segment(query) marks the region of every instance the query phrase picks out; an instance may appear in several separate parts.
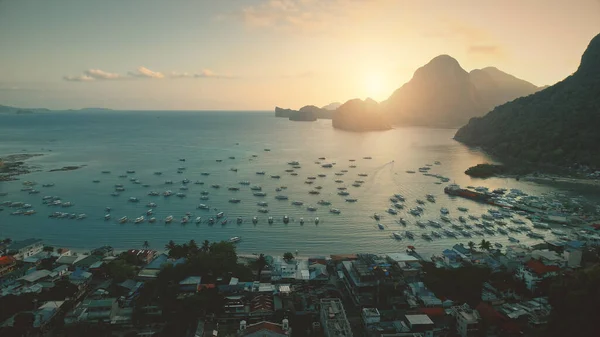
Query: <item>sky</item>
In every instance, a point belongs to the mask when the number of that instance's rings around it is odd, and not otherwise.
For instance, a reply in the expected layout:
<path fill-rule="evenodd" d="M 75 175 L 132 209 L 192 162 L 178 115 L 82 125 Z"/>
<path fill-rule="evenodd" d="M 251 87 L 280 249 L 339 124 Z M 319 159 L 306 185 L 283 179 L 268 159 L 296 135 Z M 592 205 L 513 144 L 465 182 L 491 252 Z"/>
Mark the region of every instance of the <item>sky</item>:
<path fill-rule="evenodd" d="M 600 0 L 452 0 L 67 0 L 0 0 L 0 105 L 57 109 L 93 107 L 140 110 L 271 110 L 276 106 L 296 109 L 308 104 L 321 106 L 337 101 L 370 97 L 381 102 L 411 78 L 415 70 L 439 54 L 452 55 L 466 71 L 491 65 L 540 86 L 554 84 L 574 72 L 589 41 L 600 32 Z"/>

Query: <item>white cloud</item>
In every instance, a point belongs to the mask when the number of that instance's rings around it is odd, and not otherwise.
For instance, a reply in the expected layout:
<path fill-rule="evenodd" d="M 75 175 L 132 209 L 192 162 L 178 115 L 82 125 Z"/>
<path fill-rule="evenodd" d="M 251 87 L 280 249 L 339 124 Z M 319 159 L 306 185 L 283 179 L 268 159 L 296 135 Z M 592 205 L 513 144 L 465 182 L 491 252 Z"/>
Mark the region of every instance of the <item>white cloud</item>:
<path fill-rule="evenodd" d="M 235 78 L 234 76 L 217 73 L 209 69 L 204 69 L 198 72 L 193 73 L 185 72 L 174 72 L 168 73 L 166 77 L 162 72 L 154 71 L 140 65 L 135 71 L 130 71 L 123 75 L 116 73 L 112 73 L 97 69 L 91 69 L 84 71 L 82 75 L 72 76 L 63 76 L 64 81 L 79 82 L 88 82 L 110 80 L 141 79 L 163 79 L 167 77 L 172 79 L 191 78 L 202 78 L 225 79 L 231 79 Z"/>
<path fill-rule="evenodd" d="M 123 77 L 120 75 L 115 73 L 111 73 L 103 71 L 99 69 L 89 69 L 84 72 L 85 76 L 86 76 L 90 78 L 101 80 L 113 80 L 120 79 Z"/>
<path fill-rule="evenodd" d="M 199 72 L 195 73 L 181 72 L 173 72 L 169 74 L 170 79 L 171 78 L 204 78 L 225 79 L 231 79 L 235 77 L 229 75 L 219 74 L 209 69 L 204 69 Z"/>
<path fill-rule="evenodd" d="M 162 73 L 153 71 L 145 67 L 141 66 L 140 65 L 135 72 L 128 72 L 128 75 L 133 77 L 146 78 L 157 79 L 161 79 L 165 77 Z"/>
<path fill-rule="evenodd" d="M 87 75 L 80 75 L 78 76 L 65 76 L 62 78 L 66 81 L 81 82 L 87 82 L 96 80 L 94 78 Z"/>

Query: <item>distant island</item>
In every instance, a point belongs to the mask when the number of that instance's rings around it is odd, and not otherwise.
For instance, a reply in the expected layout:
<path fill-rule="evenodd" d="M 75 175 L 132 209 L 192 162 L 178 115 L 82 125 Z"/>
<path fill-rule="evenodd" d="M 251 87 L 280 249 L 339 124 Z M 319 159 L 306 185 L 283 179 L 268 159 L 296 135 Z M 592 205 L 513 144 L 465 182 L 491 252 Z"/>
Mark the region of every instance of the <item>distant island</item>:
<path fill-rule="evenodd" d="M 306 105 L 298 110 L 288 109 L 277 107 L 275 109 L 275 116 L 278 117 L 288 118 L 293 121 L 315 121 L 318 119 L 332 119 L 333 111 L 322 108 L 312 105 Z"/>
<path fill-rule="evenodd" d="M 47 112 L 51 111 L 49 109 L 41 108 L 22 108 L 14 107 L 10 106 L 0 105 L 0 113 L 7 114 L 30 114 L 43 112 Z"/>
<path fill-rule="evenodd" d="M 377 102 L 369 98 L 365 100 L 353 99 L 348 101 L 336 109 L 333 115 L 332 124 L 334 128 L 351 131 L 375 131 L 392 129 L 386 117 L 381 111 L 380 106 Z"/>
<path fill-rule="evenodd" d="M 540 165 L 551 165 L 563 167 L 582 167 L 586 170 L 598 170 L 600 166 L 600 153 L 597 148 L 600 143 L 600 133 L 597 129 L 600 125 L 600 34 L 593 38 L 582 56 L 580 65 L 576 72 L 562 81 L 532 95 L 518 99 L 497 107 L 483 117 L 473 118 L 455 134 L 455 139 L 469 146 L 477 146 L 503 160 L 532 163 Z"/>

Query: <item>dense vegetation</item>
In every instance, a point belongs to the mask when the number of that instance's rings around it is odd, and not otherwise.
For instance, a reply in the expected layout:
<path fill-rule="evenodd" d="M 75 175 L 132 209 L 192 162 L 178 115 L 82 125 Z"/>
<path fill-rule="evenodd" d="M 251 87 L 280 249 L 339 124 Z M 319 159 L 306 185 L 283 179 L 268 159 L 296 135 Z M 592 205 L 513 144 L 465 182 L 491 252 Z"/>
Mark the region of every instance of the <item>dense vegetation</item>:
<path fill-rule="evenodd" d="M 491 270 L 488 268 L 473 266 L 464 267 L 453 269 L 436 268 L 433 263 L 427 262 L 423 264 L 424 278 L 423 280 L 425 285 L 440 298 L 447 298 L 457 303 L 466 302 L 475 307 L 481 300 L 481 292 L 483 287 L 483 283 L 490 278 Z"/>
<path fill-rule="evenodd" d="M 480 118 L 474 118 L 456 133 L 455 139 L 468 145 L 480 146 L 485 150 L 501 158 L 561 166 L 570 166 L 575 163 L 600 168 L 600 152 L 596 149 L 600 143 L 600 133 L 597 129 L 600 125 L 600 35 L 597 35 L 590 43 L 582 58 L 580 66 L 576 72 L 562 81 L 535 94 L 517 99 L 496 108 L 485 116 Z"/>
<path fill-rule="evenodd" d="M 478 164 L 478 165 L 471 167 L 465 171 L 465 174 L 475 178 L 487 178 L 507 173 L 506 172 L 504 165 L 486 164 Z"/>

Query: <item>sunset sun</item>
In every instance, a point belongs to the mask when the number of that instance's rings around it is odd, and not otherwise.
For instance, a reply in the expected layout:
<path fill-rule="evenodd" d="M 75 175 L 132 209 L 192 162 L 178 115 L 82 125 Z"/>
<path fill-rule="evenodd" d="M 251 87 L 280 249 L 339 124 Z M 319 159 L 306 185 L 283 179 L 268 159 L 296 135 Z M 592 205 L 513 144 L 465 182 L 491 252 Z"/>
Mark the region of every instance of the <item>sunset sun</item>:
<path fill-rule="evenodd" d="M 366 97 L 369 97 L 379 101 L 380 100 L 385 99 L 385 95 L 390 93 L 385 92 L 387 91 L 385 80 L 385 77 L 381 73 L 375 72 L 370 72 L 365 76 L 363 86 L 364 84 L 364 92 Z"/>

